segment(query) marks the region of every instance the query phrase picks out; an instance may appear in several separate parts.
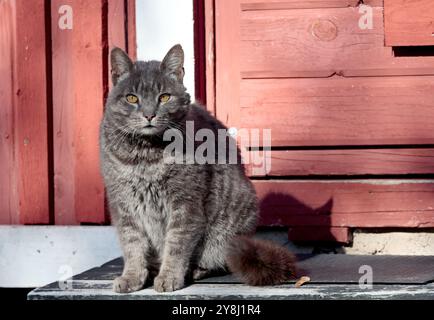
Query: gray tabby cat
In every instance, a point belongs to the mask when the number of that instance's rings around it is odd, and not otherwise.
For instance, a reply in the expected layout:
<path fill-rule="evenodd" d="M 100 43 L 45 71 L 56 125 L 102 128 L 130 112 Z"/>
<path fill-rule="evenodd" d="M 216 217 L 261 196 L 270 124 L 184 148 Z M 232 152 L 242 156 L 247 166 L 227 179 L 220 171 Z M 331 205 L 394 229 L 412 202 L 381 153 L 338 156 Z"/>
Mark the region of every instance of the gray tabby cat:
<path fill-rule="evenodd" d="M 111 51 L 112 77 L 114 86 L 109 95 L 100 131 L 100 148 L 101 164 L 112 220 L 117 228 L 125 263 L 122 275 L 114 280 L 114 291 L 121 293 L 136 291 L 153 282 L 154 289 L 160 292 L 174 291 L 183 288 L 189 280 L 203 278 L 215 272 L 224 272 L 228 268 L 248 284 L 257 285 L 277 284 L 289 278 L 293 272 L 293 256 L 286 250 L 270 242 L 255 240 L 248 237 L 255 231 L 258 215 L 257 198 L 252 184 L 246 176 L 242 164 L 183 164 L 166 161 L 164 151 L 170 142 L 162 138 L 167 129 L 178 129 L 186 142 L 189 138 L 186 130 L 186 121 L 194 121 L 195 132 L 205 128 L 215 131 L 226 128 L 201 106 L 190 102 L 190 97 L 183 84 L 184 68 L 184 54 L 180 45 L 175 45 L 162 61 L 134 62 L 120 49 L 116 48 Z"/>

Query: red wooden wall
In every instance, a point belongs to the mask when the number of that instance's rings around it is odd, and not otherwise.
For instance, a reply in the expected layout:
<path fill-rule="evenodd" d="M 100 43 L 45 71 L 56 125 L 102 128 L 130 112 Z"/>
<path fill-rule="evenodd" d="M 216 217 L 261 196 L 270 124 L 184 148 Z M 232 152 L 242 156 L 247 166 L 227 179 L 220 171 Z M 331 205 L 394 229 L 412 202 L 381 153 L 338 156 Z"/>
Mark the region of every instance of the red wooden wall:
<path fill-rule="evenodd" d="M 108 222 L 104 208 L 104 189 L 98 167 L 98 129 L 104 103 L 109 87 L 108 55 L 110 47 L 119 46 L 135 57 L 135 9 L 133 0 L 95 0 L 91 1 L 61 0 L 6 0 L 0 2 L 0 82 L 0 97 L 3 105 L 0 111 L 0 224 L 103 224 Z M 72 29 L 61 29 L 58 22 L 64 13 L 58 10 L 65 5 L 72 7 Z"/>
<path fill-rule="evenodd" d="M 206 68 L 205 78 L 199 71 L 196 76 L 207 81 L 196 86 L 202 100 L 206 100 L 208 109 L 230 126 L 241 128 L 272 128 L 271 171 L 256 170 L 253 178 L 261 203 L 262 225 L 287 226 L 292 240 L 329 240 L 349 242 L 353 228 L 434 228 L 434 56 L 397 56 L 394 46 L 431 44 L 426 37 L 426 26 L 431 16 L 418 19 L 398 35 L 396 27 L 403 20 L 402 7 L 411 12 L 419 10 L 408 2 L 387 0 L 364 0 L 365 4 L 372 6 L 373 29 L 359 29 L 360 14 L 357 0 L 206 0 L 195 3 L 195 17 L 204 16 L 204 21 L 195 22 L 198 69 Z M 33 0 L 6 0 L 0 2 L 0 155 L 0 224 L 108 224 L 104 206 L 104 191 L 98 167 L 98 127 L 109 86 L 108 52 L 111 46 L 118 46 L 135 55 L 134 1 L 130 0 Z M 58 29 L 60 5 L 70 5 L 73 10 L 73 30 Z M 426 1 L 418 0 L 411 3 L 426 6 Z"/>
<path fill-rule="evenodd" d="M 261 203 L 263 225 L 288 226 L 291 240 L 333 240 L 349 242 L 353 228 L 403 228 L 434 227 L 434 56 L 395 56 L 393 47 L 386 46 L 385 20 L 389 19 L 380 0 L 363 1 L 372 9 L 373 29 L 360 28 L 359 21 L 364 13 L 359 11 L 359 0 L 282 1 L 278 0 L 208 0 L 206 4 L 207 29 L 208 57 L 215 55 L 215 64 L 207 64 L 208 97 L 214 97 L 208 104 L 221 120 L 234 127 L 270 129 L 272 134 L 270 171 L 257 171 L 253 177 Z M 385 5 L 391 16 L 389 41 L 394 42 L 394 24 L 404 14 L 403 2 L 409 7 L 411 2 L 389 0 Z M 427 1 L 413 1 L 428 7 Z M 432 21 L 433 15 L 427 15 L 423 19 Z"/>

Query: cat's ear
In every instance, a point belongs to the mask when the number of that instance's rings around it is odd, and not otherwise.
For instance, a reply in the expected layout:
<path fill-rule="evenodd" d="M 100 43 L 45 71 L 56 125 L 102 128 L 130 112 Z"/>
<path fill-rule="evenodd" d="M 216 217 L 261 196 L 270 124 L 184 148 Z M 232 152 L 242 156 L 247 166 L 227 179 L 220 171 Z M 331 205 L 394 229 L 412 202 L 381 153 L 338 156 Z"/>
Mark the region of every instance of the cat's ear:
<path fill-rule="evenodd" d="M 121 77 L 127 74 L 131 71 L 133 67 L 133 63 L 126 53 L 121 49 L 116 47 L 111 51 L 111 69 L 112 81 L 114 85 L 116 85 Z"/>
<path fill-rule="evenodd" d="M 171 48 L 163 60 L 161 64 L 161 69 L 169 76 L 173 77 L 178 81 L 182 82 L 184 77 L 184 52 L 181 45 L 177 44 Z"/>

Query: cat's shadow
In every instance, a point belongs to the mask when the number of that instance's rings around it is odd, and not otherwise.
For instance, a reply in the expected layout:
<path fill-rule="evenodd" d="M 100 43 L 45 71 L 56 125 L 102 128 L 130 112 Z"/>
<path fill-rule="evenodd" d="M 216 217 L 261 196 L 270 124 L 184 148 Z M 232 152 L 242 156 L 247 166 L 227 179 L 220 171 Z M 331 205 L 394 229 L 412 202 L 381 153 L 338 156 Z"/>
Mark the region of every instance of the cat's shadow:
<path fill-rule="evenodd" d="M 318 207 L 313 207 L 306 204 L 295 197 L 286 193 L 271 192 L 260 198 L 260 211 L 259 230 L 278 227 L 288 228 L 288 239 L 287 243 L 291 242 L 298 245 L 313 247 L 311 254 L 297 254 L 296 258 L 298 262 L 309 259 L 314 255 L 324 253 L 322 250 L 326 250 L 326 254 L 332 252 L 336 246 L 337 240 L 330 230 L 332 226 L 331 216 L 334 202 L 332 197 L 322 205 Z M 293 238 L 290 236 L 292 229 L 301 228 L 308 228 L 312 226 L 311 235 L 316 230 L 320 230 L 320 234 L 316 235 L 317 239 L 312 239 L 311 241 L 307 241 L 309 235 L 303 236 L 299 239 L 300 233 Z M 317 219 L 318 222 L 313 225 L 303 225 L 296 221 L 297 217 L 303 218 L 309 217 L 313 220 Z M 306 274 L 304 270 L 297 268 L 296 276 L 302 274 Z"/>
<path fill-rule="evenodd" d="M 314 208 L 306 204 L 289 194 L 272 192 L 261 198 L 259 203 L 260 211 L 259 230 L 267 229 L 268 230 L 278 227 L 292 228 L 288 215 L 305 216 L 317 217 L 320 219 L 321 237 L 326 239 L 331 243 L 336 240 L 334 236 L 328 229 L 331 225 L 331 215 L 333 207 L 333 198 L 331 198 L 322 206 Z M 186 278 L 186 286 L 196 283 L 208 283 L 212 282 L 233 283 L 241 282 L 237 279 L 226 270 L 220 270 L 214 272 L 203 279 L 197 281 L 193 280 L 190 273 Z M 311 258 L 316 254 L 323 253 L 314 251 L 310 254 L 296 254 L 296 261 L 300 262 Z M 153 286 L 153 281 L 158 272 L 157 268 L 151 271 L 144 288 L 148 288 Z M 292 280 L 296 279 L 302 275 L 308 275 L 306 271 L 301 268 L 297 268 Z M 294 241 L 294 243 L 307 244 L 306 242 L 302 242 Z M 305 227 L 302 225 L 297 224 L 295 225 Z M 313 241 L 311 244 L 317 243 Z"/>
<path fill-rule="evenodd" d="M 271 215 L 272 218 L 280 217 L 283 220 L 285 220 L 285 215 L 290 214 L 294 215 L 295 212 L 298 215 L 314 216 L 319 215 L 326 216 L 330 216 L 333 208 L 333 198 L 330 198 L 326 203 L 319 207 L 315 208 L 307 205 L 301 201 L 294 197 L 289 194 L 284 193 L 270 192 L 265 197 L 261 198 L 259 204 L 261 216 L 260 224 L 270 219 L 264 215 Z M 322 223 L 321 226 L 328 226 Z"/>

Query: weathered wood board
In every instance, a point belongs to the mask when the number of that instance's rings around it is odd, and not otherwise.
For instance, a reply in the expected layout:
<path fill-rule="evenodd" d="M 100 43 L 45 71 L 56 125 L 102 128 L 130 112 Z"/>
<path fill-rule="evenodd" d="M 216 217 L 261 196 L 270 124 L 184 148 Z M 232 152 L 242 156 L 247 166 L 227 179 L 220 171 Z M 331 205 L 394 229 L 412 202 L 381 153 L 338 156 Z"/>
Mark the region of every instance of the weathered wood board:
<path fill-rule="evenodd" d="M 239 17 L 240 31 L 240 37 L 233 55 L 240 53 L 240 71 L 243 78 L 317 77 L 327 77 L 336 74 L 347 76 L 422 75 L 434 74 L 434 57 L 394 57 L 392 48 L 384 46 L 384 30 L 383 7 L 372 7 L 373 13 L 372 28 L 361 28 L 359 23 L 363 15 L 356 6 L 345 8 L 331 8 L 288 10 L 259 10 L 242 12 Z M 427 28 L 429 32 L 434 31 Z"/>
<path fill-rule="evenodd" d="M 314 299 L 434 299 L 433 283 L 429 283 L 433 278 L 433 257 L 415 256 L 361 256 L 326 254 L 321 255 L 309 255 L 299 256 L 299 273 L 310 277 L 311 281 L 300 288 L 295 288 L 294 284 L 295 280 L 283 285 L 263 287 L 251 287 L 240 284 L 238 280 L 231 275 L 207 278 L 188 286 L 181 290 L 169 293 L 159 293 L 149 287 L 137 292 L 129 294 L 117 294 L 112 291 L 113 279 L 122 273 L 122 259 L 117 259 L 97 268 L 92 269 L 65 282 L 52 284 L 32 291 L 27 298 L 31 300 L 71 299 L 120 299 L 145 300 L 162 299 L 166 300 L 177 299 L 183 300 L 198 299 Z M 373 273 L 373 279 L 372 288 L 360 288 L 359 282 L 362 275 L 366 274 L 366 269 L 361 269 L 361 266 L 370 266 Z M 390 269 L 391 264 L 396 267 Z"/>
<path fill-rule="evenodd" d="M 55 191 L 55 220 L 58 225 L 71 225 L 81 223 L 105 223 L 104 204 L 104 189 L 99 169 L 98 137 L 99 133 L 99 123 L 102 116 L 104 100 L 104 88 L 108 85 L 104 65 L 103 47 L 108 39 L 103 39 L 103 17 L 104 1 L 99 0 L 86 3 L 75 0 L 55 0 L 51 2 L 52 14 L 53 86 L 54 175 Z M 73 30 L 58 28 L 59 12 L 60 6 L 70 4 L 74 9 Z"/>
<path fill-rule="evenodd" d="M 419 46 L 434 45 L 434 7 L 431 0 L 414 0 L 410 1 L 402 0 L 384 0 L 385 41 L 387 46 Z"/>
<path fill-rule="evenodd" d="M 241 4 L 241 8 L 243 11 L 256 10 L 277 10 L 292 9 L 325 8 L 336 8 L 357 7 L 361 1 L 357 0 L 309 0 L 305 1 L 297 0 L 244 0 Z M 370 6 L 383 6 L 383 0 L 364 0 L 363 3 Z"/>
<path fill-rule="evenodd" d="M 322 176 L 383 175 L 434 174 L 434 149 L 423 148 L 399 149 L 388 149 L 384 148 L 372 149 L 359 149 L 348 149 L 312 150 L 281 150 L 259 151 L 251 151 L 247 158 L 250 163 L 250 175 L 256 177 L 262 177 L 267 176 L 272 177 L 299 176 L 313 176 L 317 175 Z M 251 153 L 258 153 L 258 161 L 252 162 L 255 158 Z"/>
<path fill-rule="evenodd" d="M 0 94 L 3 104 L 0 113 L 0 181 L 0 224 L 106 224 L 104 209 L 104 190 L 99 171 L 98 140 L 99 123 L 102 115 L 104 101 L 109 89 L 109 75 L 108 56 L 109 48 L 115 46 L 123 48 L 134 58 L 136 46 L 135 31 L 135 0 L 100 0 L 89 3 L 78 0 L 56 1 L 10 1 L 0 2 L 0 77 L 1 83 Z"/>
<path fill-rule="evenodd" d="M 157 293 L 152 289 L 147 289 L 134 293 L 125 295 L 112 293 L 112 281 L 106 280 L 102 281 L 75 281 L 75 289 L 66 291 L 59 289 L 55 290 L 51 289 L 46 290 L 40 289 L 31 292 L 28 296 L 28 300 L 153 300 L 245 300 L 325 300 L 386 300 L 434 300 L 434 284 L 422 285 L 374 285 L 370 290 L 361 290 L 359 285 L 307 285 L 297 289 L 292 285 L 283 285 L 272 287 L 257 287 L 253 288 L 240 284 L 196 284 L 181 290 L 170 293 Z"/>
<path fill-rule="evenodd" d="M 0 121 L 0 224 L 50 224 L 49 184 L 48 161 L 49 157 L 48 146 L 48 135 L 49 127 L 47 113 L 49 100 L 47 91 L 48 83 L 46 47 L 48 39 L 45 30 L 45 0 L 35 0 L 30 3 L 24 0 L 10 1 L 0 1 L 0 96 L 1 100 Z"/>
<path fill-rule="evenodd" d="M 2 1 L 0 4 L 0 37 L 0 96 L 2 100 L 2 108 L 0 108 L 0 126 L 1 130 L 0 141 L 0 178 L 2 183 L 0 185 L 0 224 L 19 223 L 18 202 L 15 186 L 14 173 L 15 167 L 14 160 L 14 129 L 13 125 L 14 121 L 14 103 L 13 82 L 13 67 L 12 62 L 14 58 L 12 49 L 14 40 L 13 36 L 15 27 L 14 12 L 12 1 Z"/>
<path fill-rule="evenodd" d="M 120 48 L 127 52 L 127 45 L 128 43 L 127 34 L 125 31 L 125 18 L 127 9 L 124 0 L 110 0 L 108 3 L 108 13 L 107 17 L 108 27 L 108 47 L 109 51 L 116 47 Z M 111 79 L 111 70 L 107 64 L 107 76 L 109 88 L 110 90 L 113 86 Z"/>
<path fill-rule="evenodd" d="M 292 180 L 253 181 L 260 201 L 261 215 L 261 224 L 265 225 L 306 227 L 307 226 L 365 228 L 392 227 L 414 228 L 423 227 L 434 227 L 434 180 L 304 180 Z"/>
<path fill-rule="evenodd" d="M 252 128 L 271 129 L 272 146 L 377 145 L 434 144 L 434 77 L 358 77 L 354 78 L 332 77 L 333 78 L 301 79 L 257 79 L 241 80 L 240 87 L 239 123 L 241 128 Z"/>
<path fill-rule="evenodd" d="M 215 103 L 216 96 L 215 79 L 216 73 L 215 67 L 216 63 L 215 58 L 215 21 L 214 4 L 214 0 L 205 0 L 204 3 L 205 35 L 205 59 L 206 63 L 205 67 L 206 89 L 206 109 L 214 115 L 216 114 Z"/>

